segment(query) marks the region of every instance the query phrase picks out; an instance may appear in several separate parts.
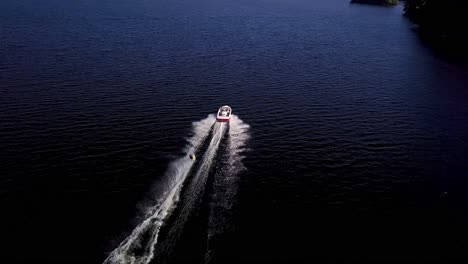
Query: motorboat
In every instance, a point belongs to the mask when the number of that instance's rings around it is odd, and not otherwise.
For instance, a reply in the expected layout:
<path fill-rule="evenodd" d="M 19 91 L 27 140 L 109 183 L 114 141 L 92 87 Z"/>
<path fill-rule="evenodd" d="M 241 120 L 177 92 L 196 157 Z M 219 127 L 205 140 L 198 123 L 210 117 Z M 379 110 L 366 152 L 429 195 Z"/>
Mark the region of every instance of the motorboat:
<path fill-rule="evenodd" d="M 225 105 L 225 106 L 220 107 L 217 114 L 216 119 L 217 122 L 228 122 L 231 116 L 232 110 L 230 106 Z"/>

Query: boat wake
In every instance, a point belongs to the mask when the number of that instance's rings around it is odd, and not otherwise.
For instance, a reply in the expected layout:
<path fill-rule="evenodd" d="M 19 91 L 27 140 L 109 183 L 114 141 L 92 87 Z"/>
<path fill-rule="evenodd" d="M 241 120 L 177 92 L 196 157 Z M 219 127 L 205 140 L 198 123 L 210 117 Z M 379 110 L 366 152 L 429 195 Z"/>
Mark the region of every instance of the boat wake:
<path fill-rule="evenodd" d="M 230 123 L 216 122 L 215 115 L 210 115 L 206 119 L 193 123 L 193 135 L 189 140 L 184 152 L 184 156 L 172 162 L 163 178 L 154 191 L 156 203 L 147 209 L 144 219 L 120 245 L 110 253 L 103 263 L 108 264 L 122 264 L 126 263 L 139 264 L 146 264 L 151 262 L 156 254 L 163 259 L 169 255 L 183 232 L 182 231 L 194 209 L 200 207 L 209 175 L 219 149 L 223 138 L 227 134 L 227 145 L 223 160 L 221 169 L 215 173 L 208 223 L 208 246 L 205 261 L 210 254 L 210 238 L 215 235 L 220 234 L 229 214 L 229 210 L 232 206 L 234 197 L 237 191 L 238 173 L 243 170 L 242 161 L 249 126 L 242 122 L 237 116 L 232 115 Z M 167 234 L 163 235 L 163 243 L 158 243 L 158 238 L 161 227 L 166 222 L 177 205 L 176 216 L 168 228 Z M 188 158 L 189 154 L 201 151 L 206 148 L 200 160 L 196 162 Z M 183 188 L 184 198 L 179 202 Z"/>
<path fill-rule="evenodd" d="M 160 197 L 154 205 L 148 208 L 144 219 L 120 245 L 108 255 L 104 262 L 106 264 L 122 264 L 126 263 L 139 264 L 145 264 L 150 262 L 154 255 L 154 246 L 157 242 L 159 231 L 161 227 L 171 210 L 177 204 L 182 186 L 194 163 L 191 159 L 187 158 L 188 155 L 197 151 L 208 136 L 215 120 L 215 115 L 210 115 L 205 119 L 193 123 L 193 136 L 190 138 L 184 152 L 186 155 L 172 162 L 162 181 L 157 184 L 157 188 L 154 191 L 156 197 Z"/>
<path fill-rule="evenodd" d="M 207 249 L 205 255 L 205 263 L 212 262 L 214 247 L 219 239 L 225 231 L 230 230 L 229 221 L 231 219 L 232 209 L 240 180 L 239 175 L 245 168 L 242 162 L 244 158 L 244 154 L 247 150 L 246 145 L 249 138 L 249 130 L 250 126 L 234 115 L 230 121 L 230 126 L 228 134 L 226 157 L 223 160 L 222 169 L 216 173 L 213 185 L 213 190 L 211 195 L 210 210 L 208 221 L 207 244 Z"/>
<path fill-rule="evenodd" d="M 207 180 L 220 145 L 226 129 L 229 124 L 221 122 L 216 122 L 213 127 L 212 136 L 208 146 L 193 177 L 187 187 L 184 198 L 184 201 L 178 209 L 177 217 L 171 225 L 166 236 L 164 241 L 160 244 L 156 246 L 158 253 L 158 260 L 163 263 L 168 261 L 166 259 L 173 255 L 173 251 L 180 237 L 183 233 L 183 230 L 186 225 L 187 221 L 196 208 L 199 208 L 200 204 L 201 204 Z"/>

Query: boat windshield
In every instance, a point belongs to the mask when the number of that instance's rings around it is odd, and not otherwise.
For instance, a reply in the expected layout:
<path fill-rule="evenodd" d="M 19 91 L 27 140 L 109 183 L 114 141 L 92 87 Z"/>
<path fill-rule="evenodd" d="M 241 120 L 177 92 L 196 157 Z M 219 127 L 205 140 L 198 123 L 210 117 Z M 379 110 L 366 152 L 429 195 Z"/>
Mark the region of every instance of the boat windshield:
<path fill-rule="evenodd" d="M 230 109 L 227 107 L 222 107 L 221 109 L 220 107 L 219 114 L 217 115 L 224 116 L 229 116 L 230 114 Z"/>

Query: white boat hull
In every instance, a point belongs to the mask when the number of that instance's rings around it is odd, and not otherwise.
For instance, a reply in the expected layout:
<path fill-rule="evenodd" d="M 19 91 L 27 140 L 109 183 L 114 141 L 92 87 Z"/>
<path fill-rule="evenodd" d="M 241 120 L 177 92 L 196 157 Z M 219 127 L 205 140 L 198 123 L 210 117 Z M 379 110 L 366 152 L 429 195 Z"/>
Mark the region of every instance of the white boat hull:
<path fill-rule="evenodd" d="M 216 119 L 217 122 L 229 122 L 232 112 L 232 108 L 226 105 L 221 107 L 220 107 L 217 114 Z"/>

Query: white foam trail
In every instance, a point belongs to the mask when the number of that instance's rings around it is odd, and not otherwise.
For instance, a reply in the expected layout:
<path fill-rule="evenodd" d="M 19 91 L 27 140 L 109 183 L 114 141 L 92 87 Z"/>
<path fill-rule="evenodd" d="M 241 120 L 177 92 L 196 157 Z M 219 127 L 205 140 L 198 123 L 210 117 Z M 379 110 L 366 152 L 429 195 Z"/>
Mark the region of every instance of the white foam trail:
<path fill-rule="evenodd" d="M 202 198 L 209 172 L 225 131 L 226 123 L 215 123 L 213 130 L 212 137 L 208 147 L 200 162 L 198 169 L 187 188 L 187 196 L 181 204 L 181 209 L 175 221 L 172 225 L 164 242 L 160 245 L 158 245 L 160 252 L 166 256 L 160 256 L 164 258 L 170 255 L 173 247 L 180 236 L 182 232 L 181 232 L 189 216 L 197 205 L 198 206 L 201 199 Z"/>
<path fill-rule="evenodd" d="M 214 157 L 218 149 L 225 130 L 225 123 L 216 123 L 213 130 L 213 136 L 205 154 L 204 154 L 202 162 L 198 171 L 193 181 L 193 185 L 198 187 L 194 191 L 198 190 L 203 191 L 209 171 L 213 162 Z M 191 196 L 196 198 L 199 196 Z"/>
<path fill-rule="evenodd" d="M 170 165 L 168 170 L 155 191 L 158 198 L 156 204 L 149 208 L 146 213 L 144 219 L 120 245 L 108 255 L 104 262 L 106 264 L 124 264 L 128 263 L 135 264 L 146 264 L 150 262 L 154 255 L 154 247 L 157 242 L 159 231 L 164 221 L 170 213 L 172 208 L 176 206 L 182 186 L 189 172 L 193 165 L 193 161 L 188 158 L 187 155 L 196 151 L 208 135 L 211 128 L 216 119 L 212 114 L 205 119 L 193 123 L 193 131 L 194 135 L 188 140 L 189 144 L 185 148 L 185 156 L 173 161 Z"/>
<path fill-rule="evenodd" d="M 212 244 L 216 244 L 215 238 L 220 235 L 228 228 L 228 224 L 237 192 L 239 181 L 239 173 L 245 169 L 242 162 L 246 148 L 246 144 L 250 137 L 249 132 L 250 126 L 233 114 L 230 121 L 230 126 L 227 143 L 228 143 L 226 155 L 224 158 L 225 162 L 221 171 L 215 175 L 213 192 L 211 199 L 208 226 L 207 251 L 205 255 L 205 263 L 211 262 L 212 252 Z"/>

